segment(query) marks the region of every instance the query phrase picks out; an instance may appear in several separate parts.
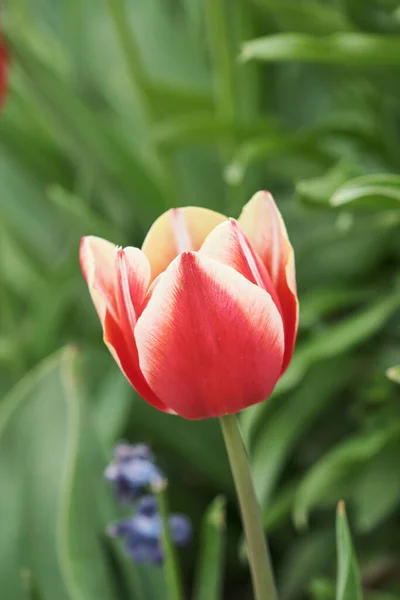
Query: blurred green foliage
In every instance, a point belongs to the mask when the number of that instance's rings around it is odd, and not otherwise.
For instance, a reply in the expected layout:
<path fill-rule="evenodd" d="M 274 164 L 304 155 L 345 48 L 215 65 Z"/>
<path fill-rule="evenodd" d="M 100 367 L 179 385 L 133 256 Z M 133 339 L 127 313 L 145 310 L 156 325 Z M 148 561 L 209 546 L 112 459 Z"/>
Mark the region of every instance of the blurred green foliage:
<path fill-rule="evenodd" d="M 188 422 L 159 413 L 135 396 L 102 345 L 100 327 L 79 270 L 77 252 L 81 235 L 97 234 L 122 245 L 140 245 L 152 221 L 168 207 L 189 204 L 208 206 L 234 216 L 257 189 L 268 188 L 274 195 L 285 218 L 295 248 L 301 309 L 299 340 L 293 362 L 270 400 L 242 414 L 242 426 L 252 457 L 256 483 L 270 537 L 282 600 L 303 599 L 308 591 L 315 600 L 335 597 L 335 504 L 346 499 L 367 600 L 400 599 L 400 403 L 397 370 L 386 371 L 400 362 L 400 79 L 400 8 L 395 0 L 29 0 L 7 0 L 1 19 L 11 54 L 10 93 L 0 120 L 0 386 L 4 397 L 0 405 L 0 580 L 3 599 L 82 600 L 163 599 L 163 577 L 157 570 L 135 568 L 104 535 L 105 524 L 117 517 L 117 509 L 101 476 L 114 442 L 122 437 L 150 442 L 171 478 L 172 509 L 190 513 L 195 525 L 195 542 L 183 558 L 188 589 L 192 582 L 199 536 L 203 541 L 194 597 L 217 597 L 221 575 L 216 567 L 225 562 L 224 583 L 226 598 L 250 598 L 246 566 L 239 563 L 239 525 L 231 479 L 217 422 Z M 205 507 L 220 492 L 228 498 L 227 544 L 220 529 L 222 504 L 216 502 L 199 528 Z M 81 357 L 78 377 L 74 349 L 58 350 L 68 343 L 78 347 Z M 214 571 L 201 568 L 205 556 L 212 556 Z M 343 522 L 339 534 L 349 543 Z"/>

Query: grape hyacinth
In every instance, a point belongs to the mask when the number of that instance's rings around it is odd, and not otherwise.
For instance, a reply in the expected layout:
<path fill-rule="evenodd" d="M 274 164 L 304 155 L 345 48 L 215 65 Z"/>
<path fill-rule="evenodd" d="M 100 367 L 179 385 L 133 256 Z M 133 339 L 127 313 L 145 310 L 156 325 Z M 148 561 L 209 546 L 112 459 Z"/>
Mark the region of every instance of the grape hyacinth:
<path fill-rule="evenodd" d="M 166 479 L 162 472 L 154 463 L 154 456 L 146 444 L 130 445 L 122 441 L 115 447 L 113 460 L 107 467 L 105 471 L 105 478 L 113 484 L 120 503 L 134 506 L 133 514 L 128 518 L 122 519 L 110 525 L 106 532 L 112 537 L 124 537 L 126 553 L 138 563 L 143 563 L 159 565 L 163 563 L 164 555 L 162 544 L 162 535 L 163 523 L 159 513 L 156 498 L 147 491 L 152 491 L 164 486 Z M 187 516 L 180 514 L 172 514 L 167 518 L 173 543 L 177 546 L 184 546 L 191 538 L 191 522 Z"/>
<path fill-rule="evenodd" d="M 145 488 L 156 483 L 164 478 L 163 474 L 154 463 L 154 457 L 149 448 L 144 444 L 130 445 L 122 441 L 115 447 L 113 460 L 107 467 L 105 471 L 105 478 L 113 484 L 120 504 L 129 504 L 138 499 Z"/>
<path fill-rule="evenodd" d="M 155 565 L 160 565 L 163 561 L 163 552 L 161 543 L 162 523 L 158 512 L 156 499 L 152 495 L 147 495 L 140 499 L 138 503 L 137 508 L 131 518 L 125 519 L 110 525 L 107 531 L 112 537 L 121 537 L 125 538 L 125 548 L 128 554 L 138 563 L 151 563 Z M 173 541 L 176 546 L 183 546 L 189 541 L 191 534 L 191 527 L 190 520 L 185 515 L 177 514 L 172 514 L 169 518 L 169 524 Z"/>

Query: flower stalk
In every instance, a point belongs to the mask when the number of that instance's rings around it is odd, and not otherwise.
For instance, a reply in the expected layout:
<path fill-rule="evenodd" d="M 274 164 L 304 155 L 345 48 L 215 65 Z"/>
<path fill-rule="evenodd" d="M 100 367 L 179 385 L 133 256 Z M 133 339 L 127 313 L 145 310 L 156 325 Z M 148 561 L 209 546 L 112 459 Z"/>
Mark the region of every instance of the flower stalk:
<path fill-rule="evenodd" d="M 168 600 L 184 600 L 181 577 L 177 558 L 174 544 L 170 528 L 167 492 L 166 492 L 168 484 L 166 479 L 161 479 L 152 485 L 152 490 L 156 496 L 157 500 L 158 508 L 162 524 L 162 532 L 161 537 L 164 556 L 164 561 L 163 565 L 166 582 L 166 586 L 168 594 Z"/>
<path fill-rule="evenodd" d="M 255 492 L 247 454 L 242 438 L 236 415 L 227 415 L 220 417 L 220 422 L 235 485 L 241 512 L 243 527 L 247 543 L 250 567 L 253 585 L 255 600 L 278 600 L 272 567 L 266 538 L 264 534 L 260 508 Z"/>

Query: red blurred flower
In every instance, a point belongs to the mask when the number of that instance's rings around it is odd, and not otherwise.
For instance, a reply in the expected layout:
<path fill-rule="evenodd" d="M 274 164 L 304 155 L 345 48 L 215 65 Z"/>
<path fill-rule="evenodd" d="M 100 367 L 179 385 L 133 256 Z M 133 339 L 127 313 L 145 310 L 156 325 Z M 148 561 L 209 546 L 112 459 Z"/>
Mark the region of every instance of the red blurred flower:
<path fill-rule="evenodd" d="M 2 39 L 1 30 L 0 31 L 0 108 L 3 104 L 5 99 L 7 87 L 7 67 L 8 59 L 5 47 Z"/>
<path fill-rule="evenodd" d="M 103 327 L 104 340 L 118 364 L 132 385 L 146 401 L 163 411 L 176 413 L 187 419 L 198 419 L 235 413 L 268 397 L 291 359 L 297 331 L 298 310 L 293 249 L 288 239 L 284 223 L 271 194 L 259 191 L 244 208 L 237 222 L 207 209 L 192 207 L 171 210 L 161 216 L 151 227 L 141 250 L 131 247 L 123 249 L 97 237 L 83 237 L 80 254 L 81 266 Z"/>

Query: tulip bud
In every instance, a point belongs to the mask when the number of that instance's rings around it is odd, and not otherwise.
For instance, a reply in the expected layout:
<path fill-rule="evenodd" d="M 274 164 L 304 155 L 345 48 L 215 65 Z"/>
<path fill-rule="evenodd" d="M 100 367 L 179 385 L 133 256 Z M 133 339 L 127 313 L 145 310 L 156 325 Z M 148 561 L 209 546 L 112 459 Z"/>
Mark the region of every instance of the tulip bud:
<path fill-rule="evenodd" d="M 171 210 L 160 217 L 150 229 L 142 248 L 119 248 L 105 240 L 93 237 L 83 237 L 80 254 L 81 266 L 102 325 L 105 343 L 130 383 L 145 400 L 160 410 L 190 419 L 217 417 L 236 413 L 267 398 L 286 369 L 292 357 L 298 326 L 298 307 L 293 249 L 289 241 L 283 220 L 271 195 L 267 192 L 258 192 L 243 209 L 238 222 L 206 209 L 191 207 Z"/>

